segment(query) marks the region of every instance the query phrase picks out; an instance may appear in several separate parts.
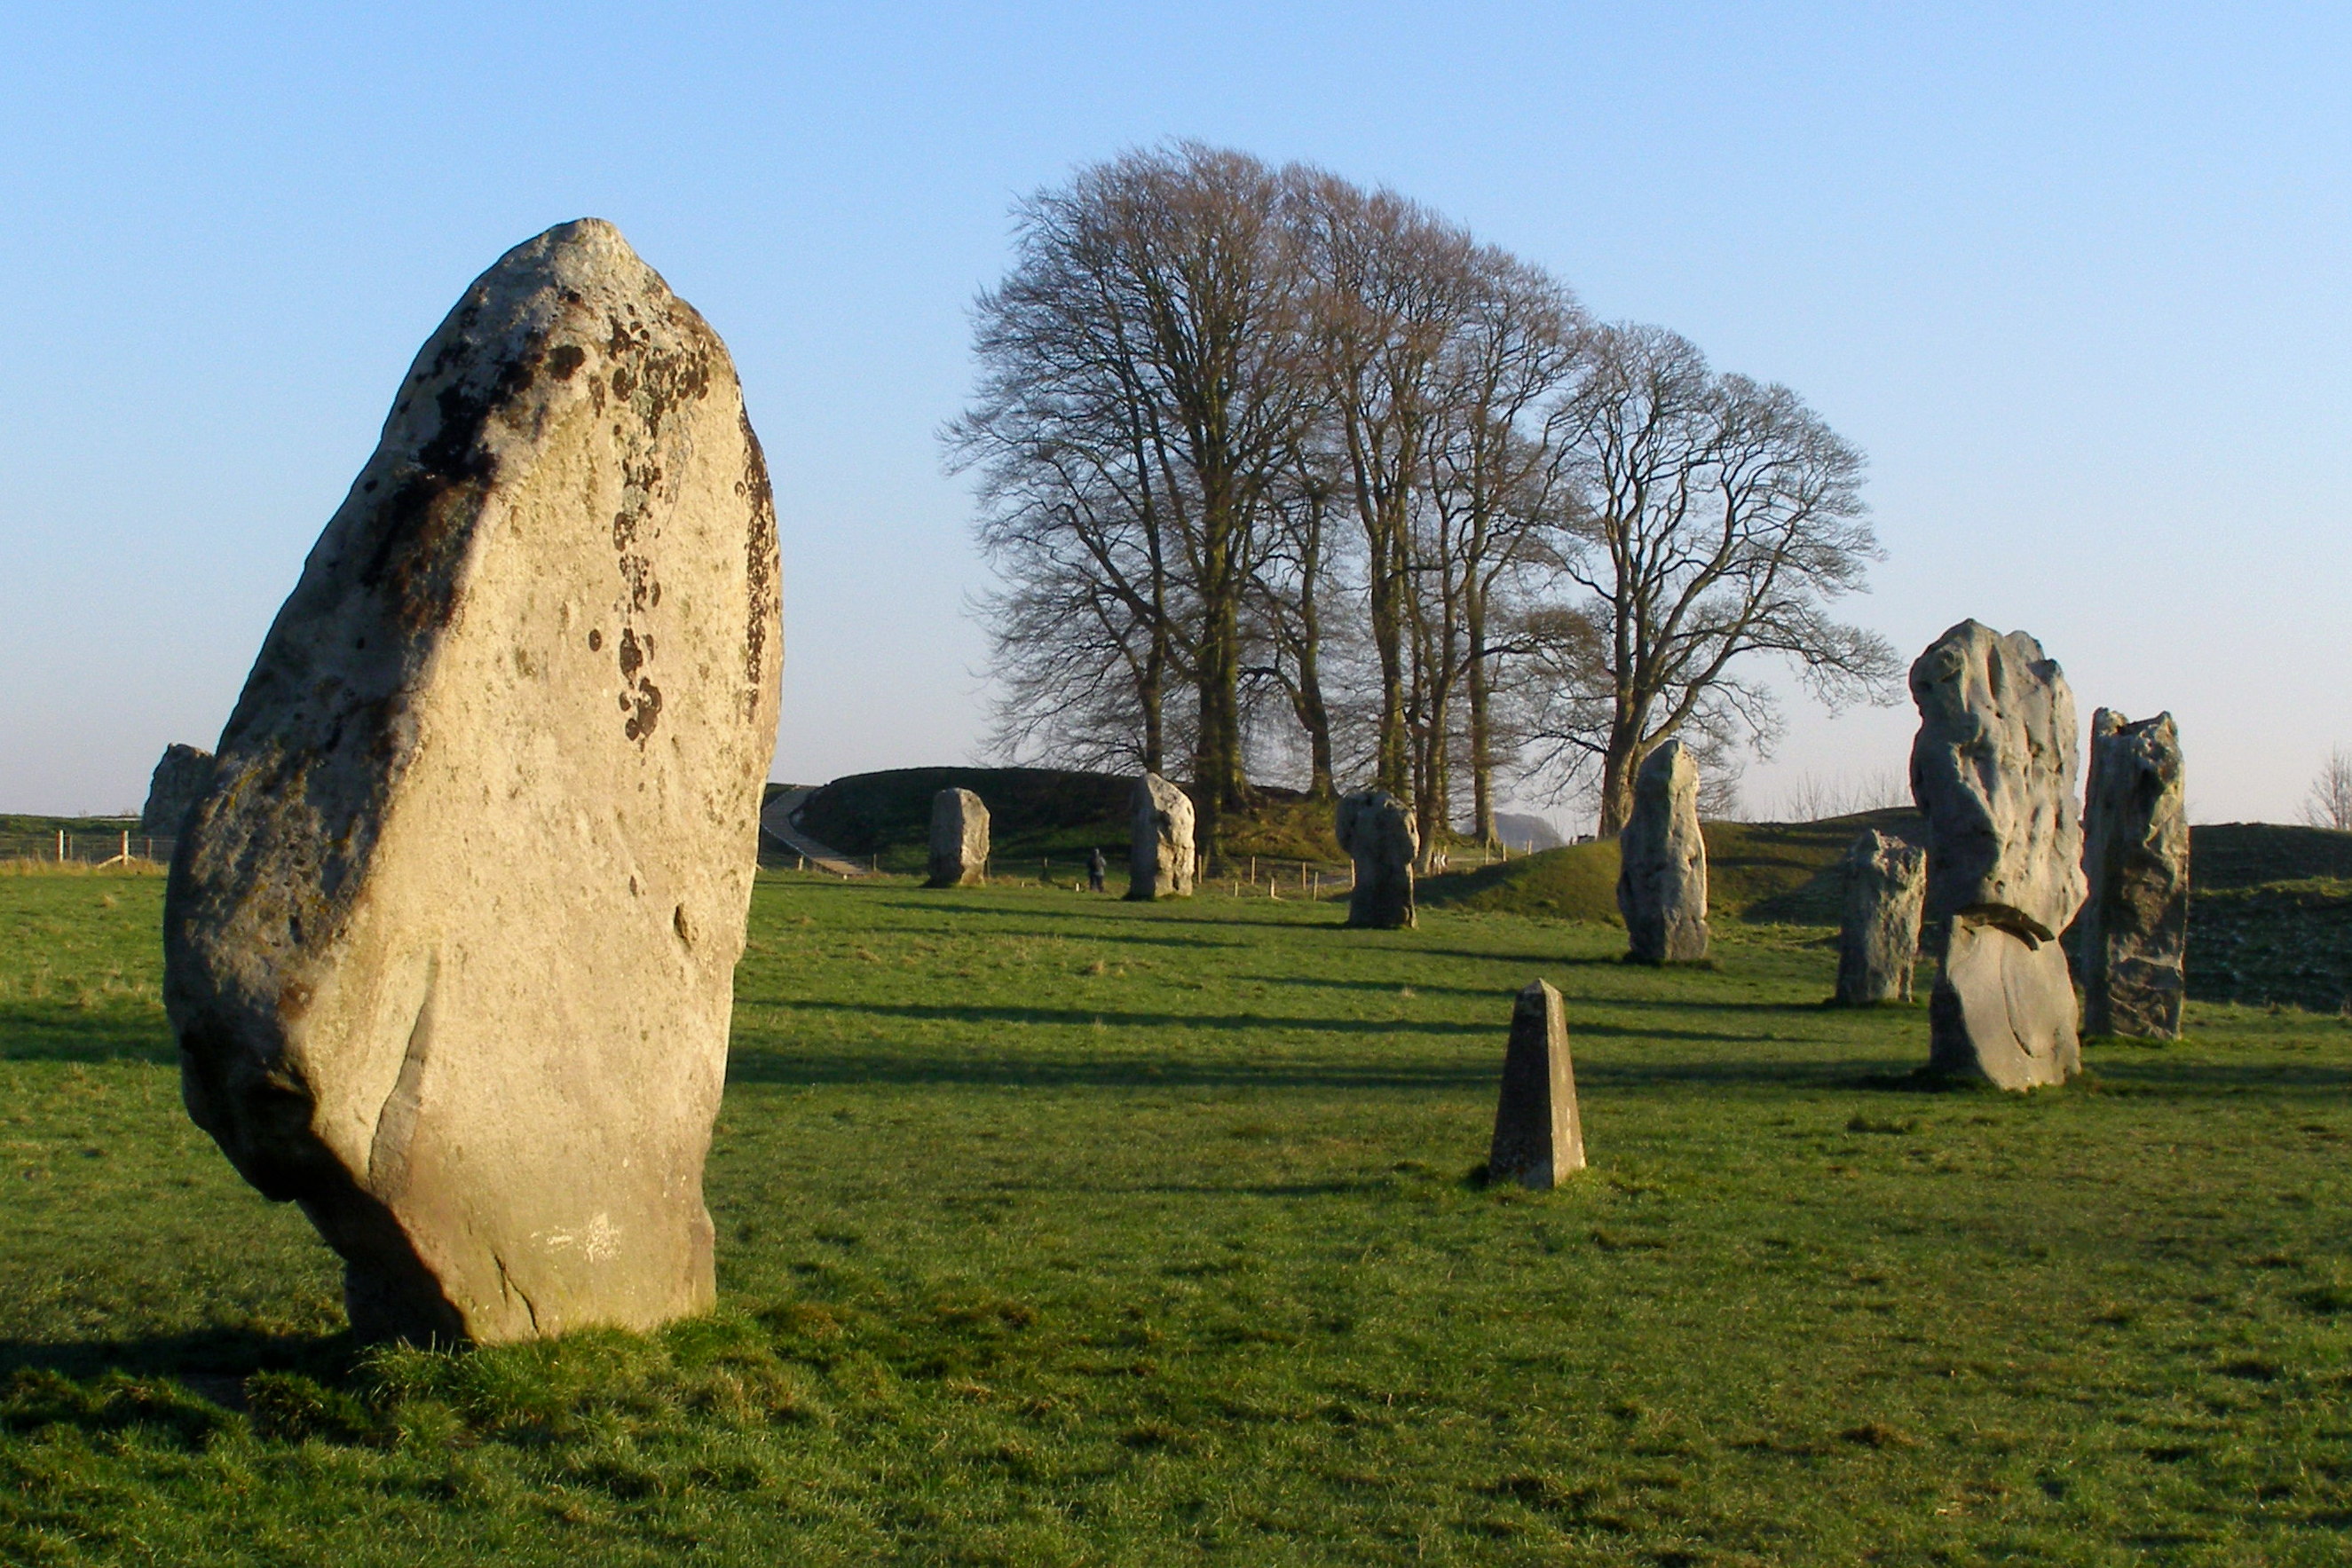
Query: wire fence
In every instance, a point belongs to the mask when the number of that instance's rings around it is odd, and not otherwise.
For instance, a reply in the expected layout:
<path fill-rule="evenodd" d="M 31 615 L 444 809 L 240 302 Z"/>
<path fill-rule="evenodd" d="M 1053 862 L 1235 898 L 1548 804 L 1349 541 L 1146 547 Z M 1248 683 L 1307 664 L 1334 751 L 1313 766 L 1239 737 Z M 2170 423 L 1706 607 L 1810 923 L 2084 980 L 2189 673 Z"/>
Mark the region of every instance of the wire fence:
<path fill-rule="evenodd" d="M 60 829 L 47 833 L 0 835 L 0 861 L 82 866 L 168 864 L 176 840 L 141 834 L 133 825 L 128 828 L 73 831 Z"/>

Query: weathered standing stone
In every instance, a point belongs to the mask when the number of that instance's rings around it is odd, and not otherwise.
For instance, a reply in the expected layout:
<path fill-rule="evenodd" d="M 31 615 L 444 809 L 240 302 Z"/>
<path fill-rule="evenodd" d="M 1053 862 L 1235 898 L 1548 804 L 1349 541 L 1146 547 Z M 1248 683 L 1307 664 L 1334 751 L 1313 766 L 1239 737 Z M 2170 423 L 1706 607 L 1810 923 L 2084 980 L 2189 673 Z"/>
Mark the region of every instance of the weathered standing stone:
<path fill-rule="evenodd" d="M 1843 899 L 1835 1000 L 1845 1007 L 1910 1001 L 1926 883 L 1926 852 L 1922 848 L 1895 835 L 1867 829 L 1854 840 L 1843 860 Z"/>
<path fill-rule="evenodd" d="M 1943 963 L 1930 1002 L 1931 1069 L 1981 1076 L 2007 1090 L 2063 1082 L 2080 1069 L 2076 1004 L 2063 950 L 2057 939 L 2084 899 L 2075 786 L 2076 723 L 2072 694 L 2057 664 L 2025 632 L 2000 633 L 1969 620 L 1950 629 L 1915 661 L 1908 682 L 1922 719 L 1911 758 L 1911 789 L 1929 828 L 1925 918 Z"/>
<path fill-rule="evenodd" d="M 2175 723 L 2168 713 L 2134 724 L 2106 708 L 2095 711 L 2089 747 L 2084 831 L 2087 895 L 2079 924 L 2087 1034 L 2178 1039 L 2185 985 L 2185 953 L 2189 914 L 2190 833 L 2186 821 L 2182 756 Z"/>
<path fill-rule="evenodd" d="M 405 375 L 375 451 L 325 530 L 269 632 L 222 739 L 215 781 L 187 821 L 167 889 L 165 1000 L 180 1042 L 186 1108 L 266 1196 L 297 1201 L 346 1262 L 346 1304 L 362 1334 L 504 1341 L 603 1323 L 644 1329 L 712 1304 L 712 1227 L 701 1197 L 775 727 L 781 639 L 776 528 L 767 475 L 724 344 L 605 222 L 580 220 L 515 247 L 470 287 Z"/>
<path fill-rule="evenodd" d="M 1338 802 L 1335 828 L 1339 848 L 1350 856 L 1353 866 L 1353 886 L 1347 925 L 1379 928 L 1412 927 L 1416 924 L 1414 867 L 1420 842 L 1417 826 L 1406 804 L 1382 790 L 1369 789 L 1346 795 Z"/>
<path fill-rule="evenodd" d="M 929 887 L 944 888 L 982 883 L 990 853 L 990 813 L 978 794 L 958 787 L 938 790 L 933 799 L 929 847 Z"/>
<path fill-rule="evenodd" d="M 1549 983 L 1537 979 L 1517 995 L 1488 1166 L 1490 1181 L 1515 1180 L 1530 1188 L 1546 1188 L 1586 1165 L 1562 998 Z"/>
<path fill-rule="evenodd" d="M 1145 901 L 1171 896 L 1189 896 L 1193 893 L 1196 865 L 1194 806 L 1183 790 L 1158 775 L 1147 772 L 1136 779 L 1131 797 L 1130 881 L 1128 898 Z"/>
<path fill-rule="evenodd" d="M 1645 964 L 1704 960 L 1708 947 L 1706 859 L 1697 810 L 1699 781 L 1696 760 L 1680 740 L 1669 739 L 1651 753 L 1637 772 L 1633 811 L 1620 835 L 1621 865 L 1616 898 L 1628 932 L 1630 958 Z"/>
<path fill-rule="evenodd" d="M 194 804 L 210 786 L 215 769 L 214 754 L 191 746 L 174 743 L 166 747 L 151 776 L 151 787 L 140 818 L 140 833 L 151 837 L 175 838 Z"/>

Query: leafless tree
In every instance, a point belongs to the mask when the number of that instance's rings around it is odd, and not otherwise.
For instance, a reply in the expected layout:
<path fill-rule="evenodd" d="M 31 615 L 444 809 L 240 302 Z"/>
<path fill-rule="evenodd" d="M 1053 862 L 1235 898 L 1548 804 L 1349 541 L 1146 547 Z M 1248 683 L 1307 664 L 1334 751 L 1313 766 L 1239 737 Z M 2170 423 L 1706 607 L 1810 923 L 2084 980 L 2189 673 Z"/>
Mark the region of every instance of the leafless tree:
<path fill-rule="evenodd" d="M 2339 747 L 2333 752 L 2314 780 L 2305 803 L 2305 821 L 2312 826 L 2340 831 L 2352 831 L 2352 752 Z"/>
<path fill-rule="evenodd" d="M 1612 326 L 1590 332 L 1569 391 L 1554 410 L 1549 432 L 1563 478 L 1561 580 L 1583 596 L 1573 608 L 1584 625 L 1548 646 L 1547 759 L 1595 784 L 1601 833 L 1616 833 L 1630 812 L 1634 774 L 1651 748 L 1677 733 L 1706 751 L 1769 743 L 1778 729 L 1770 691 L 1745 673 L 1749 655 L 1779 653 L 1794 663 L 1806 685 L 1833 706 L 1853 700 L 1890 700 L 1898 661 L 1882 636 L 1830 618 L 1828 601 L 1864 586 L 1865 563 L 1881 556 L 1858 491 L 1863 458 L 1787 388 L 1711 371 L 1696 347 L 1663 328 Z"/>

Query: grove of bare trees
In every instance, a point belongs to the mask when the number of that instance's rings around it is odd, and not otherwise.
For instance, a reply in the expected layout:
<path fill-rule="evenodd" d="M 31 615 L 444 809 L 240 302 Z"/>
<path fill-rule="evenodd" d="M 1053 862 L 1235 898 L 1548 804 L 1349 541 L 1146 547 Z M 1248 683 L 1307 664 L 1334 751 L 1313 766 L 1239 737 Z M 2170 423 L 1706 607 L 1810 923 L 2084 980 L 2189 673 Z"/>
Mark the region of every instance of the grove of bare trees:
<path fill-rule="evenodd" d="M 1878 553 L 1858 491 L 1863 459 L 1790 390 L 1711 371 L 1696 347 L 1663 329 L 1593 323 L 1564 285 L 1412 202 L 1322 172 L 1185 142 L 1100 163 L 1018 205 L 1013 267 L 975 307 L 976 394 L 946 434 L 952 464 L 978 476 L 981 545 L 1002 586 L 983 601 L 999 685 L 998 747 L 1011 758 L 1189 775 L 1208 846 L 1257 783 L 1279 779 L 1323 795 L 1364 780 L 1412 800 L 1430 852 L 1458 822 L 1490 839 L 1499 788 L 1516 780 L 1591 794 L 1605 834 L 1622 823 L 1639 762 L 1670 736 L 1717 757 L 1773 737 L 1777 716 L 1756 656 L 1779 656 L 1831 703 L 1883 695 L 1897 667 L 1885 642 L 1830 614 Z"/>

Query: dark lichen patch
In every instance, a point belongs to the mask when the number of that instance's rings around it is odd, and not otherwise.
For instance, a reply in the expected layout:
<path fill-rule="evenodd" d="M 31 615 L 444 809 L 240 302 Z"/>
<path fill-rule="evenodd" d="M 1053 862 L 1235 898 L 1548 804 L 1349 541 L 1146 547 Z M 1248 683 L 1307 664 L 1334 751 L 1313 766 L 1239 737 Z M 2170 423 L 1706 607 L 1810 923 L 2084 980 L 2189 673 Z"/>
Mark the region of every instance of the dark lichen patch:
<path fill-rule="evenodd" d="M 634 713 L 625 725 L 625 733 L 628 738 L 642 743 L 650 737 L 656 726 L 662 706 L 662 695 L 659 688 L 649 680 L 641 677 L 636 684 L 637 696 L 634 706 Z"/>
<path fill-rule="evenodd" d="M 549 373 L 556 380 L 567 382 L 585 360 L 585 351 L 577 345 L 568 343 L 556 348 L 548 358 Z"/>

